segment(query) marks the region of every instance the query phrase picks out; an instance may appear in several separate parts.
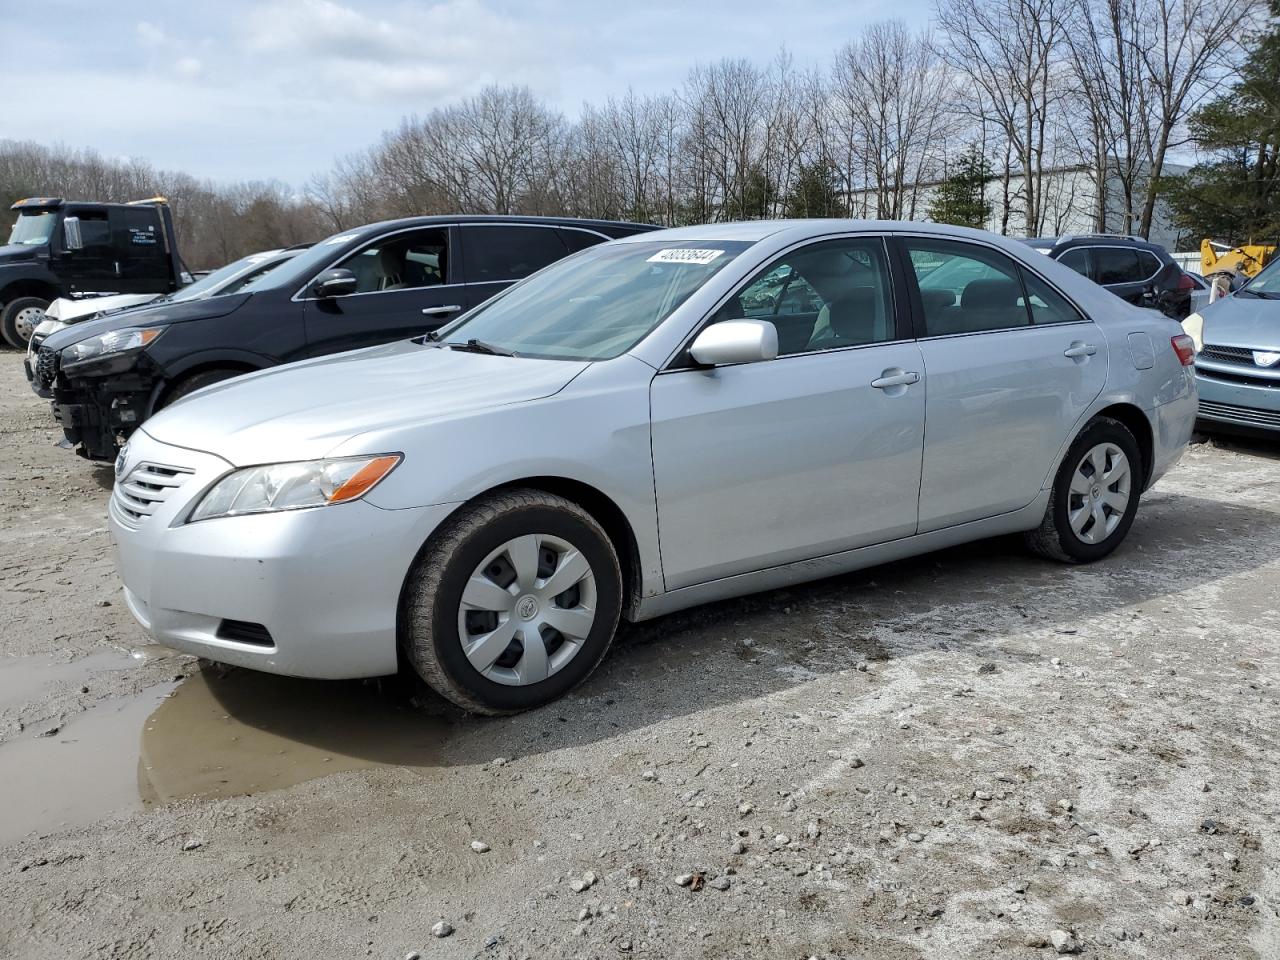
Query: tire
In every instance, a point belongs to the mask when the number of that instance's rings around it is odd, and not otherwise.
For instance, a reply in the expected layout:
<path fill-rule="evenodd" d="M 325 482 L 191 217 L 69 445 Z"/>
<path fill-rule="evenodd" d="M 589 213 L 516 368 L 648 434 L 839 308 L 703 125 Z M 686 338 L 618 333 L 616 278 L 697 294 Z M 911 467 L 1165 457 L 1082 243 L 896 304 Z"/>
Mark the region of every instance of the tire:
<path fill-rule="evenodd" d="M 31 311 L 37 310 L 42 313 L 49 307 L 50 301 L 37 297 L 19 297 L 0 307 L 0 332 L 5 342 L 17 349 L 26 350 L 31 332 L 39 321 L 31 322 Z"/>
<path fill-rule="evenodd" d="M 1125 425 L 1111 418 L 1097 417 L 1088 423 L 1070 447 L 1056 475 L 1044 518 L 1039 528 L 1024 535 L 1027 545 L 1034 552 L 1047 558 L 1067 563 L 1086 563 L 1101 559 L 1109 554 L 1123 541 L 1136 515 L 1145 469 L 1136 440 Z M 1108 484 L 1091 483 L 1099 462 L 1117 477 Z M 1127 475 L 1116 473 L 1123 465 L 1117 454 L 1122 454 Z"/>
<path fill-rule="evenodd" d="M 583 682 L 601 662 L 613 642 L 622 606 L 622 576 L 616 552 L 604 529 L 580 506 L 564 498 L 534 489 L 516 489 L 491 496 L 459 509 L 429 540 L 407 576 L 401 620 L 401 644 L 417 674 L 440 695 L 469 711 L 492 716 L 513 713 L 546 704 Z M 554 620 L 568 631 L 581 629 L 585 636 L 572 636 L 550 627 L 543 617 Z M 463 603 L 464 588 L 486 604 Z M 572 587 L 554 595 L 541 592 L 570 582 Z M 562 584 L 553 583 L 554 574 L 561 573 Z M 587 574 L 577 574 L 585 560 Z M 463 643 L 471 643 L 471 660 Z"/>
<path fill-rule="evenodd" d="M 181 380 L 164 395 L 156 406 L 157 412 L 180 399 L 202 388 L 240 375 L 245 372 L 241 370 L 221 369 L 214 369 L 197 373 Z"/>

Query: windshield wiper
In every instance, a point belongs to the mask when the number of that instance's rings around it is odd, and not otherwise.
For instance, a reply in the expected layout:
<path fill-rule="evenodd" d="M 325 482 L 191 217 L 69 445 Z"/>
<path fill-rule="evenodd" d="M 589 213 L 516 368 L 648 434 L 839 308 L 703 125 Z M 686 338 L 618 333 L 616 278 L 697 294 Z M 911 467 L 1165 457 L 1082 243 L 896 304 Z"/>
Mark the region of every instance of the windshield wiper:
<path fill-rule="evenodd" d="M 463 344 L 451 342 L 447 344 L 451 349 L 488 355 L 512 357 L 516 356 L 515 352 L 472 337 Z"/>

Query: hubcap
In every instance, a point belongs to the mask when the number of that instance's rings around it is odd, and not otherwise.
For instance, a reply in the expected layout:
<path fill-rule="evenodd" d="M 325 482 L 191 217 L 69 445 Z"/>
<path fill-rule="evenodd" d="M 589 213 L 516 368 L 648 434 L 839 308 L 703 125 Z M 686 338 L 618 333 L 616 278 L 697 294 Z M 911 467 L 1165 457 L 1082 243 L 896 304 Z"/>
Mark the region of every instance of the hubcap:
<path fill-rule="evenodd" d="M 596 590 L 593 572 L 584 555 L 566 540 L 545 534 L 533 534 L 511 539 L 492 552 L 473 571 L 464 588 L 458 614 L 459 639 L 467 659 L 485 678 L 504 685 L 521 686 L 540 682 L 562 669 L 577 655 L 588 636 L 595 619 Z"/>
<path fill-rule="evenodd" d="M 1132 478 L 1130 464 L 1123 450 L 1113 443 L 1102 443 L 1089 450 L 1079 462 L 1072 476 L 1068 497 L 1067 514 L 1071 529 L 1082 542 L 1089 544 L 1101 543 L 1117 529 L 1130 503 Z"/>
<path fill-rule="evenodd" d="M 45 313 L 43 309 L 38 307 L 27 307 L 17 312 L 15 316 L 15 327 L 19 335 L 24 341 L 30 339 L 35 329 L 45 318 Z"/>

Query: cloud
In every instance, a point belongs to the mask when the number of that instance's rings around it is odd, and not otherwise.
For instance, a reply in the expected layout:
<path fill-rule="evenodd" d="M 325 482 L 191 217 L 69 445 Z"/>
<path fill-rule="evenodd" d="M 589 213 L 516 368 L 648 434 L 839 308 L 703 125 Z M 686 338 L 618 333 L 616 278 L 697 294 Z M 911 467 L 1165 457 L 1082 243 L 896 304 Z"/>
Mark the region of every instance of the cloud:
<path fill-rule="evenodd" d="M 159 27 L 147 21 L 139 21 L 135 28 L 138 39 L 143 46 L 156 47 L 164 45 L 167 41 L 166 33 Z"/>
<path fill-rule="evenodd" d="M 204 67 L 202 61 L 193 57 L 184 57 L 176 61 L 173 68 L 179 77 L 190 80 L 198 78 L 204 73 Z"/>
<path fill-rule="evenodd" d="M 416 4 L 383 5 L 378 13 L 368 13 L 336 0 L 271 0 L 248 13 L 243 33 L 244 48 L 252 55 L 268 59 L 274 72 L 290 86 L 323 86 L 326 92 L 370 101 L 386 98 L 406 103 L 421 98 L 433 107 L 439 99 L 464 96 L 491 82 L 524 83 L 543 94 L 555 91 L 558 73 L 547 52 L 551 44 L 535 42 L 537 30 L 476 0 L 439 0 L 428 5 Z"/>

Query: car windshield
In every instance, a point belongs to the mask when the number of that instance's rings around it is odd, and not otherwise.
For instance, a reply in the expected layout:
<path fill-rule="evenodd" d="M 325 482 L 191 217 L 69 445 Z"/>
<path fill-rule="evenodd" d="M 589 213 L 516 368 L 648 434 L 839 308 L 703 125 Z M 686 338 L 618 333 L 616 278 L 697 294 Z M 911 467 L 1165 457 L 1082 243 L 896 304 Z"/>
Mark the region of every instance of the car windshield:
<path fill-rule="evenodd" d="M 9 244 L 18 245 L 41 246 L 48 243 L 56 223 L 56 215 L 48 210 L 39 212 L 20 214 L 13 226 L 8 240 Z"/>
<path fill-rule="evenodd" d="M 685 300 L 751 244 L 745 241 L 643 241 L 601 245 L 548 267 L 439 332 L 439 339 L 461 346 L 470 341 L 523 356 L 553 359 L 602 360 L 619 356 L 629 350 L 681 305 Z"/>
<path fill-rule="evenodd" d="M 1244 286 L 1241 290 L 1258 295 L 1280 295 L 1280 260 L 1275 260 L 1265 268 Z"/>
<path fill-rule="evenodd" d="M 235 292 L 245 286 L 245 282 L 269 271 L 272 265 L 279 265 L 277 252 L 252 255 L 233 262 L 207 275 L 175 292 L 169 299 L 178 302 L 200 299 L 214 295 Z"/>

